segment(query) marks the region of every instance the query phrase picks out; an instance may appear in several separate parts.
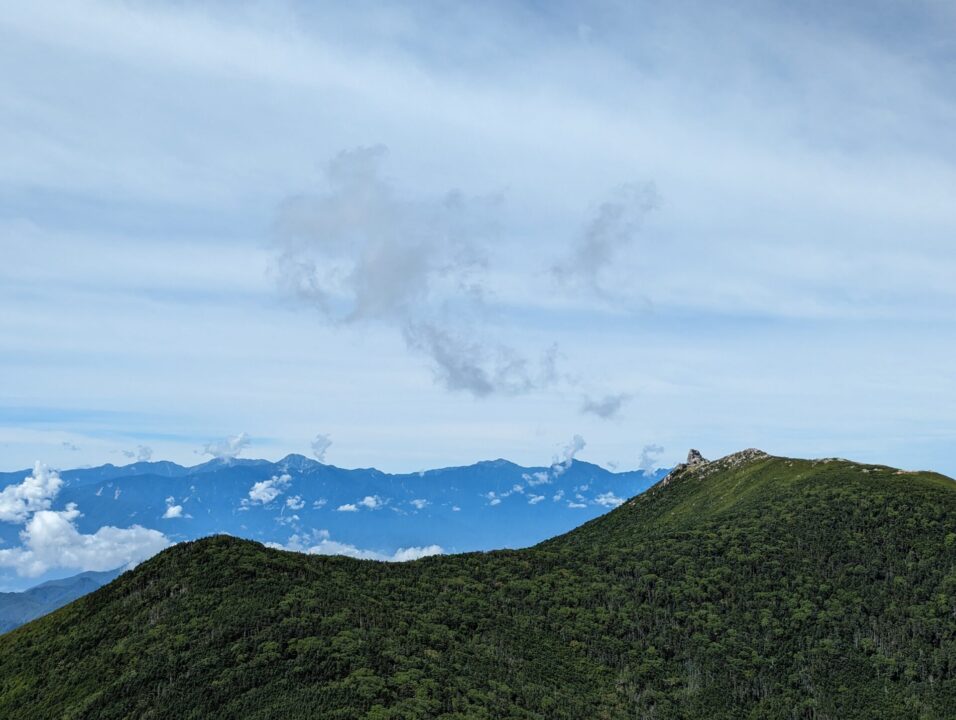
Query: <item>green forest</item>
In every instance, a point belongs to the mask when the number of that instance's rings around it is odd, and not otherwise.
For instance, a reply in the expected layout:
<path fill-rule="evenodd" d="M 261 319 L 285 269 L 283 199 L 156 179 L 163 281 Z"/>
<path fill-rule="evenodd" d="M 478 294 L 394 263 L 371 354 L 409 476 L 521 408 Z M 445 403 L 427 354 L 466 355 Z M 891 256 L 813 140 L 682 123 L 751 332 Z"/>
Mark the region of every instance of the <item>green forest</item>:
<path fill-rule="evenodd" d="M 0 638 L 0 716 L 11 720 L 145 718 L 340 719 L 483 718 L 812 719 L 956 719 L 956 482 L 944 476 L 834 460 L 804 461 L 746 451 L 717 461 L 682 467 L 652 489 L 582 527 L 529 549 L 433 557 L 405 564 L 295 554 L 222 535 L 174 546 L 89 596 Z"/>

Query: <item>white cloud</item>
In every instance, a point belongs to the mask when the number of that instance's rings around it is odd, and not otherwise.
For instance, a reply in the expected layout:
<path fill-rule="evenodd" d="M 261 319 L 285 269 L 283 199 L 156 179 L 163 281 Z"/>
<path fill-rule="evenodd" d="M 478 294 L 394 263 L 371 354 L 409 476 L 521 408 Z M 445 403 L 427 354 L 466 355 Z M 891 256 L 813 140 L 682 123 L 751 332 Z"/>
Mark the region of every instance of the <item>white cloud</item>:
<path fill-rule="evenodd" d="M 551 475 L 546 471 L 537 471 L 533 473 L 524 473 L 522 477 L 528 485 L 532 487 L 543 484 L 547 484 L 551 482 Z"/>
<path fill-rule="evenodd" d="M 491 506 L 496 506 L 500 504 L 501 504 L 502 500 L 498 497 L 494 497 L 490 499 L 488 504 Z"/>
<path fill-rule="evenodd" d="M 382 500 L 382 498 L 377 495 L 366 496 L 356 504 L 362 507 L 373 510 L 379 509 L 384 506 L 387 502 Z"/>
<path fill-rule="evenodd" d="M 251 442 L 247 433 L 242 432 L 237 435 L 228 437 L 207 443 L 203 449 L 203 454 L 208 454 L 217 459 L 231 460 L 239 456 L 242 452 Z"/>
<path fill-rule="evenodd" d="M 320 433 L 315 436 L 311 444 L 311 447 L 313 455 L 319 462 L 324 462 L 327 451 L 332 444 L 332 441 L 329 435 Z"/>
<path fill-rule="evenodd" d="M 664 448 L 660 445 L 656 444 L 647 444 L 642 449 L 638 466 L 647 477 L 652 474 L 656 466 L 660 455 L 664 452 Z"/>
<path fill-rule="evenodd" d="M 563 450 L 560 458 L 555 458 L 551 467 L 551 471 L 554 477 L 560 476 L 570 468 L 576 456 L 586 445 L 586 443 L 582 436 L 576 434 Z"/>
<path fill-rule="evenodd" d="M 183 513 L 183 505 L 177 505 L 171 504 L 167 506 L 167 507 L 162 517 L 164 519 L 168 519 L 181 518 Z"/>
<path fill-rule="evenodd" d="M 62 481 L 58 473 L 39 462 L 34 465 L 33 473 L 25 478 L 21 483 L 7 486 L 0 491 L 0 521 L 19 524 L 24 522 L 30 514 L 40 510 L 48 509 L 62 486 Z"/>
<path fill-rule="evenodd" d="M 570 501 L 566 504 L 570 508 L 585 508 L 588 506 L 584 503 Z"/>
<path fill-rule="evenodd" d="M 320 509 L 327 504 L 327 499 L 321 498 L 314 501 L 312 505 L 313 509 Z"/>
<path fill-rule="evenodd" d="M 534 505 L 541 502 L 545 499 L 545 495 L 530 495 L 528 499 L 529 504 Z"/>
<path fill-rule="evenodd" d="M 613 492 L 607 492 L 599 494 L 595 499 L 595 502 L 600 505 L 606 507 L 616 507 L 624 503 L 625 500 L 616 496 Z"/>
<path fill-rule="evenodd" d="M 343 504 L 335 509 L 339 512 L 358 512 L 358 507 L 354 504 L 349 503 L 347 504 Z"/>
<path fill-rule="evenodd" d="M 286 499 L 286 506 L 293 510 L 299 510 L 305 507 L 305 501 L 299 496 L 291 496 Z"/>
<path fill-rule="evenodd" d="M 113 498 L 114 500 L 118 500 L 122 493 L 121 488 L 117 487 L 114 491 L 114 495 Z"/>
<path fill-rule="evenodd" d="M 251 502 L 266 505 L 270 503 L 282 494 L 287 488 L 291 481 L 291 476 L 287 474 L 279 476 L 273 476 L 267 480 L 256 482 L 249 491 L 248 495 Z"/>
<path fill-rule="evenodd" d="M 316 530 L 308 535 L 293 535 L 286 545 L 275 543 L 268 543 L 269 547 L 317 555 L 341 555 L 358 559 L 362 559 L 395 562 L 404 562 L 445 553 L 443 548 L 438 545 L 419 546 L 403 548 L 398 548 L 395 552 L 390 554 L 372 550 L 361 549 L 354 545 L 332 540 L 330 534 L 327 530 Z"/>
<path fill-rule="evenodd" d="M 0 566 L 13 567 L 20 576 L 34 577 L 52 569 L 95 570 L 107 570 L 141 561 L 167 547 L 170 543 L 163 533 L 136 525 L 123 529 L 111 526 L 102 527 L 92 534 L 81 534 L 74 523 L 80 514 L 75 503 L 70 503 L 64 511 L 41 510 L 34 513 L 20 534 L 21 547 L 0 550 Z"/>
<path fill-rule="evenodd" d="M 451 508 L 453 512 L 460 512 L 461 510 L 460 506 L 454 505 Z"/>
<path fill-rule="evenodd" d="M 552 496 L 553 501 L 557 502 L 564 498 L 565 492 L 562 488 L 561 490 L 560 490 Z"/>
<path fill-rule="evenodd" d="M 421 510 L 425 508 L 429 503 L 429 501 L 425 499 L 414 499 L 409 502 L 417 509 Z"/>

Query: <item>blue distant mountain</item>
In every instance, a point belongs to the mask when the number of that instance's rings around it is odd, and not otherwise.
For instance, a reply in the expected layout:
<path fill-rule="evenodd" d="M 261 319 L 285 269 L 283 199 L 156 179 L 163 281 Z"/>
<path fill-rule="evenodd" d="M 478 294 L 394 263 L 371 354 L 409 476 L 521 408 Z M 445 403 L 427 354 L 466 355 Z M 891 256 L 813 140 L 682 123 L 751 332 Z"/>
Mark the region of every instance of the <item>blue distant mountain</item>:
<path fill-rule="evenodd" d="M 169 462 L 140 462 L 120 467 L 112 465 L 60 471 L 64 484 L 54 502 L 54 510 L 75 502 L 82 515 L 75 521 L 82 533 L 91 533 L 104 526 L 126 527 L 136 524 L 162 531 L 173 543 L 221 532 L 291 548 L 387 559 L 408 557 L 435 551 L 455 552 L 524 547 L 562 533 L 604 513 L 658 481 L 667 471 L 618 473 L 575 459 L 545 467 L 523 467 L 502 459 L 465 466 L 394 475 L 374 469 L 343 469 L 298 455 L 290 455 L 277 462 L 246 459 L 214 460 L 189 468 Z M 0 539 L 5 547 L 17 545 L 19 526 L 0 522 Z M 32 471 L 0 473 L 0 487 L 21 482 Z"/>
<path fill-rule="evenodd" d="M 21 592 L 0 593 L 0 633 L 4 633 L 67 604 L 72 601 L 95 590 L 113 580 L 120 574 L 121 569 L 99 572 L 84 572 L 71 577 L 48 581 Z"/>

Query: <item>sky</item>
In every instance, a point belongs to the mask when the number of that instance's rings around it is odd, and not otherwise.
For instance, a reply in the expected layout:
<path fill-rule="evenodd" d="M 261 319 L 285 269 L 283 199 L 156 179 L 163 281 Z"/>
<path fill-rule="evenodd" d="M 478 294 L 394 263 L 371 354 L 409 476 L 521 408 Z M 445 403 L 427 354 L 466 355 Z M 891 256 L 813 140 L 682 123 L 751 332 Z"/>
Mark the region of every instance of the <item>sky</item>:
<path fill-rule="evenodd" d="M 587 439 L 580 459 L 624 469 L 676 463 L 693 446 L 712 458 L 750 446 L 789 456 L 835 456 L 956 474 L 956 382 L 956 9 L 947 2 L 593 2 L 389 3 L 55 1 L 3 2 L 0 36 L 0 469 L 79 466 L 151 458 L 195 464 L 216 456 L 277 458 L 294 451 L 340 465 L 409 471 L 503 457 L 525 464 L 546 464 L 576 435 Z"/>

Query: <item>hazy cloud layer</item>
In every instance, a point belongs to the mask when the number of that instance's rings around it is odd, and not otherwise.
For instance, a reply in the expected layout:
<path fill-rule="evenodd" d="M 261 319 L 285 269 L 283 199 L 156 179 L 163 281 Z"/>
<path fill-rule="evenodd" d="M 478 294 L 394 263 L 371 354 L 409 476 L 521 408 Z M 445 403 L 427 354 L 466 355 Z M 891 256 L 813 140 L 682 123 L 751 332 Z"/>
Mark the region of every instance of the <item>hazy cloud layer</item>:
<path fill-rule="evenodd" d="M 603 393 L 640 387 L 642 409 L 588 437 L 594 457 L 637 460 L 636 436 L 658 438 L 676 464 L 689 446 L 703 445 L 713 457 L 752 444 L 786 455 L 857 453 L 862 460 L 956 472 L 951 359 L 956 351 L 956 138 L 952 3 L 616 2 L 573 3 L 371 4 L 276 2 L 200 3 L 33 0 L 6 4 L 0 16 L 0 46 L 11 72 L 0 74 L 5 109 L 0 168 L 0 308 L 0 378 L 33 408 L 8 397 L 0 409 L 0 440 L 8 470 L 30 467 L 37 456 L 60 465 L 98 464 L 143 442 L 161 458 L 190 463 L 205 441 L 234 426 L 271 441 L 259 451 L 273 458 L 301 450 L 326 418 L 335 418 L 337 463 L 401 470 L 474 461 L 490 452 L 530 465 L 579 426 L 581 392 L 519 391 L 540 384 L 541 355 L 556 340 L 562 349 L 560 371 Z M 410 242 L 364 241 L 331 248 L 318 241 L 370 223 L 378 209 Z M 279 276 L 302 280 L 300 302 L 281 303 L 268 268 L 288 249 L 291 263 Z M 382 142 L 390 151 L 349 158 L 316 183 L 316 165 L 346 149 Z M 454 228 L 471 257 L 436 251 L 436 226 Z M 498 371 L 500 345 L 524 359 L 530 383 Z M 662 199 L 652 210 L 642 187 L 652 179 Z M 462 395 L 489 393 L 462 412 Z"/>

